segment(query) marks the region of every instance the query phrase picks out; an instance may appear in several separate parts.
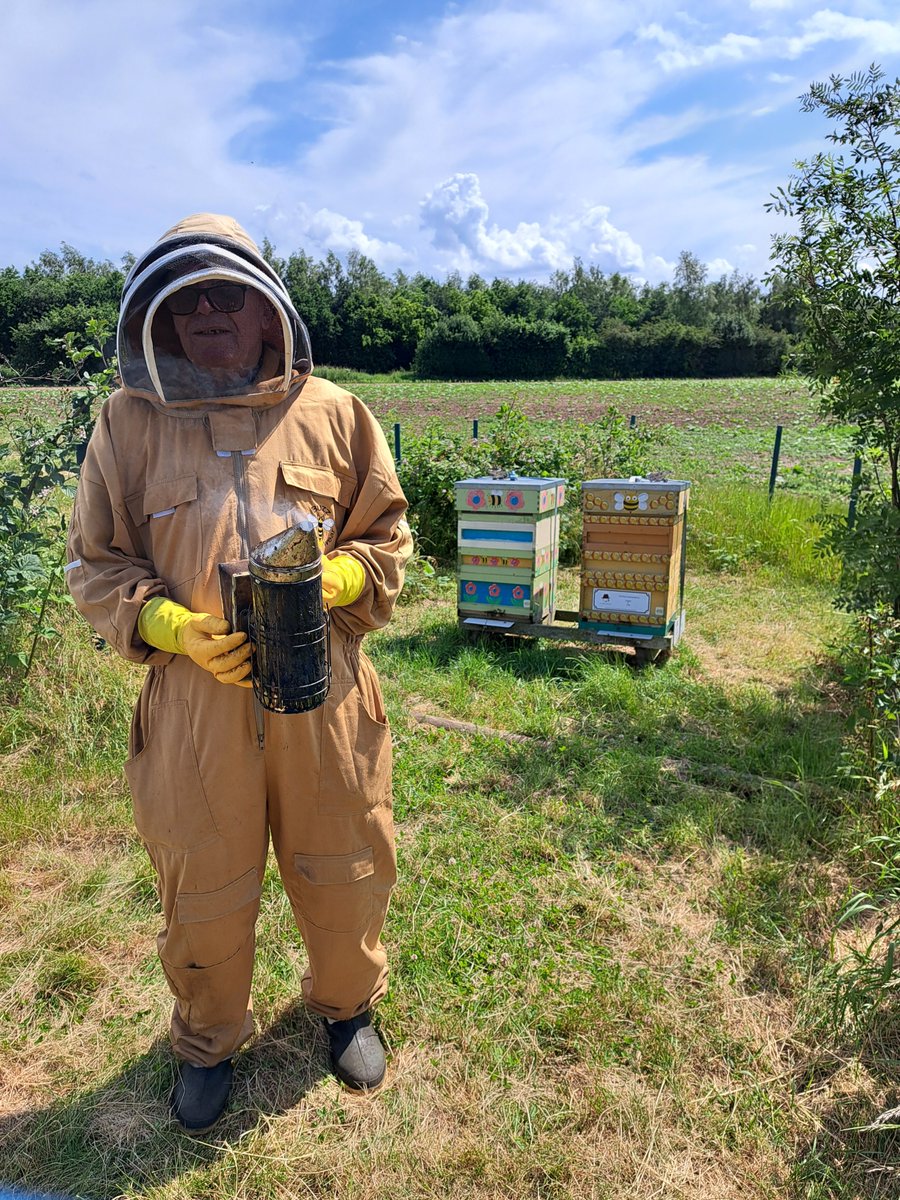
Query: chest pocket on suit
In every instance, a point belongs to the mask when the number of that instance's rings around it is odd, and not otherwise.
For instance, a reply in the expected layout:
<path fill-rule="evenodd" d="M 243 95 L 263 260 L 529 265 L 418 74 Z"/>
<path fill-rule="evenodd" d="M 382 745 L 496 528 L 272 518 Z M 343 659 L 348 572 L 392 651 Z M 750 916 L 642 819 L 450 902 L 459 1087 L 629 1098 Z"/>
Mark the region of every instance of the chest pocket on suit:
<path fill-rule="evenodd" d="M 330 470 L 290 461 L 281 461 L 276 502 L 287 528 L 308 514 L 315 519 L 326 551 L 333 549 L 342 528 L 356 488 L 356 479 Z"/>
<path fill-rule="evenodd" d="M 147 553 L 157 572 L 171 587 L 194 579 L 200 571 L 202 563 L 202 532 L 197 477 L 194 473 L 152 483 L 142 492 L 126 497 L 125 503 Z"/>

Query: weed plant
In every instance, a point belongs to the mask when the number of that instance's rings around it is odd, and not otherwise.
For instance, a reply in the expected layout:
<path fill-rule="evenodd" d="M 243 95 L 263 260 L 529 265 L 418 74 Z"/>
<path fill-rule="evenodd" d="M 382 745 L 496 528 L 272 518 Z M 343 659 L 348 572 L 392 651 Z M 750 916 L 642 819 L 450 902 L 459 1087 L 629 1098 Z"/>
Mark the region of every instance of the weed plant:
<path fill-rule="evenodd" d="M 647 460 L 647 448 L 652 439 L 648 430 L 631 430 L 622 415 L 613 408 L 591 425 L 565 423 L 551 432 L 536 429 L 526 414 L 516 405 L 503 405 L 484 436 L 475 441 L 434 423 L 404 440 L 398 474 L 409 503 L 410 521 L 423 552 L 444 564 L 455 561 L 457 544 L 454 482 L 486 474 L 495 470 L 523 475 L 563 478 L 567 483 L 567 496 L 560 527 L 560 555 L 562 563 L 575 563 L 581 552 L 581 483 L 590 478 L 639 475 Z"/>

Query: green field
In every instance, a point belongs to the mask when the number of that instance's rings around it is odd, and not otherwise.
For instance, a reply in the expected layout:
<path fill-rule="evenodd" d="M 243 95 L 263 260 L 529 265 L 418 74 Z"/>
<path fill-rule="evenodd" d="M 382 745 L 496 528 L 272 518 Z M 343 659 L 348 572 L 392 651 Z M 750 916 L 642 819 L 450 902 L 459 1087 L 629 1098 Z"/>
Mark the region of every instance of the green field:
<path fill-rule="evenodd" d="M 805 383 L 796 377 L 748 379 L 513 382 L 460 383 L 414 380 L 403 375 L 364 375 L 345 369 L 330 369 L 328 375 L 361 397 L 379 418 L 393 447 L 393 425 L 399 422 L 402 432 L 414 432 L 432 420 L 452 429 L 469 429 L 476 419 L 482 433 L 502 405 L 514 403 L 548 431 L 560 417 L 589 424 L 611 406 L 658 434 L 655 465 L 672 476 L 701 481 L 738 481 L 767 488 L 777 425 L 784 427 L 779 465 L 779 489 L 820 498 L 848 495 L 853 458 L 848 427 L 830 426 L 821 418 Z M 0 407 L 51 412 L 58 410 L 60 389 L 0 389 Z"/>
<path fill-rule="evenodd" d="M 654 465 L 671 476 L 701 481 L 737 481 L 768 488 L 776 426 L 783 426 L 778 486 L 782 490 L 824 499 L 848 496 L 853 460 L 849 427 L 830 426 L 821 418 L 805 383 L 796 377 L 755 379 L 587 381 L 454 383 L 421 381 L 395 376 L 367 376 L 345 371 L 333 372 L 344 386 L 358 394 L 380 418 L 393 443 L 393 424 L 399 422 L 403 430 L 419 430 L 429 420 L 454 428 L 469 427 L 477 419 L 481 433 L 502 404 L 515 403 L 547 430 L 561 417 L 589 424 L 611 406 L 658 434 Z"/>
<path fill-rule="evenodd" d="M 867 789 L 844 769 L 860 716 L 837 659 L 848 621 L 832 607 L 836 565 L 814 552 L 818 503 L 845 503 L 849 432 L 825 429 L 800 384 L 783 380 L 455 385 L 362 376 L 350 383 L 386 425 L 486 420 L 514 397 L 539 421 L 589 420 L 611 403 L 659 431 L 659 465 L 694 482 L 685 641 L 665 667 L 635 671 L 620 655 L 548 644 L 469 644 L 458 633 L 452 582 L 431 581 L 366 645 L 380 671 L 393 730 L 400 880 L 385 932 L 395 974 L 379 1020 L 392 1054 L 387 1086 L 372 1099 L 347 1095 L 327 1073 L 323 1033 L 296 1002 L 303 959 L 275 871 L 266 878 L 254 991 L 259 1034 L 238 1059 L 234 1105 L 212 1134 L 192 1139 L 172 1128 L 165 1110 L 172 1069 L 165 1038 L 169 1000 L 153 946 L 160 922 L 151 872 L 132 827 L 121 763 L 140 671 L 91 648 L 85 627 L 63 604 L 55 615 L 62 636 L 45 648 L 25 688 L 0 718 L 0 1183 L 88 1197 L 392 1200 L 617 1200 L 638 1195 L 718 1199 L 894 1197 L 896 1132 L 863 1127 L 897 1100 L 898 1038 L 888 1023 L 863 1038 L 828 1015 L 828 962 L 865 938 L 865 924 L 831 936 L 848 894 L 872 883 L 877 867 L 860 849 L 877 818 Z M 785 469 L 774 506 L 766 503 L 771 434 L 784 424 Z M 420 713 L 470 723 L 470 732 L 430 727 Z M 574 598 L 578 575 L 565 571 L 562 600 Z M 14 403 L 58 402 L 47 392 Z"/>

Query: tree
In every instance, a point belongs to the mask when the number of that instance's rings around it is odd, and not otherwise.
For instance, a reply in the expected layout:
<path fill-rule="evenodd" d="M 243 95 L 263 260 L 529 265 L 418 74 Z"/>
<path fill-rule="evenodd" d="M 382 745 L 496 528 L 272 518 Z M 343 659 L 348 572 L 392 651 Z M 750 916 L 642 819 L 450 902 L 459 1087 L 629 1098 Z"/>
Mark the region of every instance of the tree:
<path fill-rule="evenodd" d="M 835 125 L 826 138 L 837 148 L 796 164 L 796 174 L 774 194 L 768 209 L 794 219 L 794 230 L 774 237 L 772 255 L 785 286 L 783 298 L 799 301 L 805 319 L 799 359 L 828 417 L 857 426 L 858 449 L 868 466 L 855 529 L 842 522 L 831 522 L 831 542 L 844 558 L 843 601 L 853 609 L 887 606 L 900 618 L 900 281 L 900 79 L 889 82 L 875 64 L 867 71 L 814 84 L 802 99 L 803 112 L 823 112 Z"/>
<path fill-rule="evenodd" d="M 675 271 L 672 295 L 672 308 L 675 319 L 686 325 L 704 325 L 707 316 L 706 291 L 707 268 L 696 255 L 684 249 L 679 255 Z"/>

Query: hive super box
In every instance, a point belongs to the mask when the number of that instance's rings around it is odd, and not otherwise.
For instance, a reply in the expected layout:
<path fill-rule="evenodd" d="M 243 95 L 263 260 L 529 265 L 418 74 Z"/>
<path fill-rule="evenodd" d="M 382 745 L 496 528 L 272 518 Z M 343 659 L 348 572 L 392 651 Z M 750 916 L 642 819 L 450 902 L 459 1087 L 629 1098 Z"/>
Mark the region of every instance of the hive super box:
<path fill-rule="evenodd" d="M 458 608 L 461 617 L 504 617 L 535 624 L 551 622 L 554 614 L 559 543 L 559 518 L 565 495 L 565 480 L 557 478 L 510 477 L 480 477 L 459 481 L 454 485 L 458 525 Z"/>
<path fill-rule="evenodd" d="M 632 637 L 672 636 L 673 644 L 679 640 L 683 627 L 684 544 L 690 484 L 685 481 L 657 481 L 635 477 L 628 479 L 597 479 L 582 484 L 583 526 L 579 627 Z"/>

